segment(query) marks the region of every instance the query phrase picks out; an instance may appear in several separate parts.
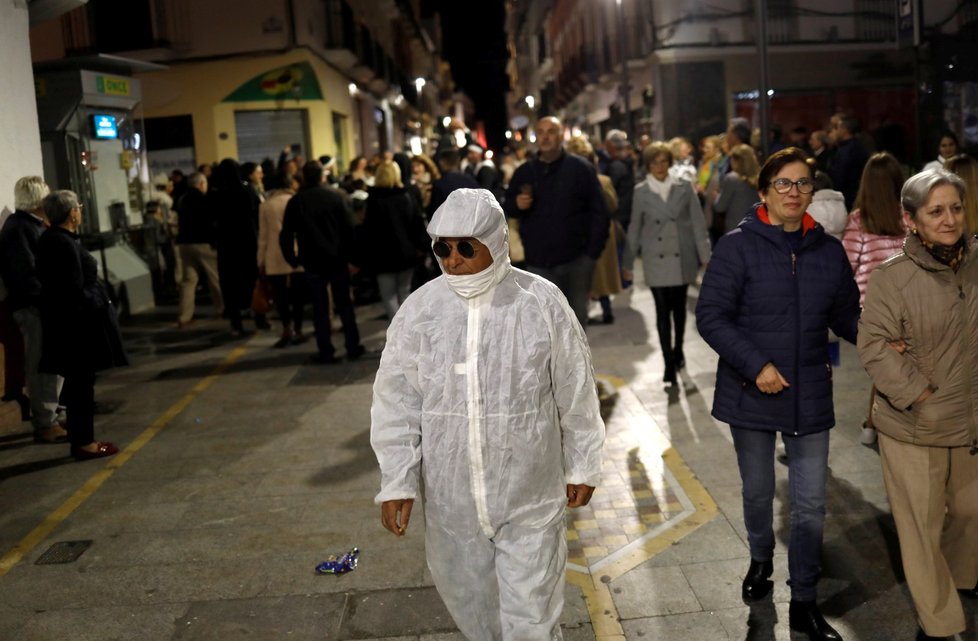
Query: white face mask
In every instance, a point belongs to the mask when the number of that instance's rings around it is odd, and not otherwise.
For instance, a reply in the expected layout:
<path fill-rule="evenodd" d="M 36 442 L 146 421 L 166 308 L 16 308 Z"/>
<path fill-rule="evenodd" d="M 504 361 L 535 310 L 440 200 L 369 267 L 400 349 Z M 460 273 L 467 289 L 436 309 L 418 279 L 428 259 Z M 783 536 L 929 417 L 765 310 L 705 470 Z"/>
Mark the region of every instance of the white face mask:
<path fill-rule="evenodd" d="M 453 275 L 445 274 L 445 276 L 448 286 L 457 294 L 463 298 L 469 299 L 489 291 L 494 285 L 496 281 L 496 275 L 495 262 L 477 274 L 459 275 Z"/>

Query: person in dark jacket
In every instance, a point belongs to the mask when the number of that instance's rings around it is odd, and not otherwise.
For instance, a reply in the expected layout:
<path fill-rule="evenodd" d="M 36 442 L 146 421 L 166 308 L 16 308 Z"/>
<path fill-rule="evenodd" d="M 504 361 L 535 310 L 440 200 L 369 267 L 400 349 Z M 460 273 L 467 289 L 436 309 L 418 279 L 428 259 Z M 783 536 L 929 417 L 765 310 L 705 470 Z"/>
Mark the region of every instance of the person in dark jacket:
<path fill-rule="evenodd" d="M 325 185 L 323 167 L 318 161 L 309 161 L 303 167 L 303 185 L 301 190 L 289 200 L 285 210 L 279 241 L 283 256 L 290 265 L 304 268 L 313 304 L 315 335 L 318 352 L 313 358 L 315 363 L 326 364 L 338 362 L 331 340 L 328 285 L 332 294 L 334 308 L 342 320 L 347 358 L 352 360 L 361 357 L 365 351 L 360 342 L 354 306 L 350 294 L 350 275 L 358 271 L 351 253 L 354 243 L 353 215 L 349 197 L 339 190 Z"/>
<path fill-rule="evenodd" d="M 827 234 L 806 212 L 813 193 L 813 178 L 804 153 L 793 147 L 771 155 L 757 177 L 761 202 L 739 227 L 725 235 L 716 247 L 704 277 L 696 310 L 698 329 L 703 338 L 720 355 L 712 416 L 730 424 L 743 486 L 743 506 L 751 558 L 750 567 L 742 585 L 742 596 L 749 602 L 764 597 L 770 590 L 775 539 L 772 523 L 775 486 L 774 461 L 776 435 L 780 433 L 788 455 L 791 520 L 788 559 L 791 594 L 789 625 L 816 640 L 833 640 L 842 638 L 821 616 L 815 601 L 824 521 L 829 432 L 834 423 L 831 368 L 827 345 L 828 329 L 855 343 L 860 299 L 846 254 L 840 242 Z"/>
<path fill-rule="evenodd" d="M 81 207 L 75 194 L 69 190 L 55 191 L 44 199 L 44 208 L 51 227 L 44 232 L 38 242 L 37 255 L 37 275 L 41 285 L 40 310 L 43 333 L 42 359 L 39 366 L 41 371 L 64 376 L 63 396 L 67 410 L 67 428 L 71 455 L 79 461 L 110 456 L 119 451 L 112 443 L 94 440 L 94 389 L 96 372 L 108 368 L 128 365 L 115 310 L 98 276 L 96 259 L 82 246 L 77 233 L 82 218 Z"/>
<path fill-rule="evenodd" d="M 214 172 L 212 190 L 208 193 L 206 204 L 215 217 L 217 226 L 217 254 L 219 278 L 225 313 L 230 322 L 232 334 L 239 336 L 243 335 L 242 310 L 249 309 L 258 274 L 257 265 L 258 211 L 260 203 L 256 193 L 242 182 L 240 167 L 235 160 L 228 158 L 222 161 Z M 267 324 L 263 317 L 255 316 L 256 328 Z"/>
<path fill-rule="evenodd" d="M 833 131 L 832 135 L 836 143 L 836 147 L 829 166 L 828 171 L 835 189 L 843 193 L 847 210 L 853 209 L 863 170 L 870 155 L 856 136 L 859 132 L 859 122 L 855 117 L 844 115 L 836 115 L 832 121 Z"/>
<path fill-rule="evenodd" d="M 427 209 L 429 220 L 439 206 L 444 203 L 450 193 L 455 190 L 461 188 L 478 189 L 479 185 L 475 178 L 460 171 L 460 153 L 451 138 L 443 138 L 439 144 L 436 159 L 439 169 L 442 173 L 441 177 L 432 184 L 430 200 Z"/>
<path fill-rule="evenodd" d="M 507 217 L 518 219 L 525 252 L 526 270 L 548 279 L 561 289 L 583 327 L 587 327 L 587 311 L 594 264 L 601 255 L 609 233 L 609 216 L 595 168 L 585 159 L 564 152 L 562 146 L 563 126 L 556 117 L 544 117 L 537 122 L 536 131 L 539 156 L 521 165 L 514 173 L 507 190 L 504 207 Z"/>
<path fill-rule="evenodd" d="M 192 322 L 195 305 L 196 287 L 201 274 L 206 277 L 214 306 L 217 314 L 222 314 L 224 309 L 219 277 L 218 257 L 215 247 L 217 240 L 216 221 L 207 196 L 208 188 L 207 178 L 202 173 L 192 173 L 187 180 L 189 187 L 177 204 L 178 232 L 176 239 L 177 248 L 183 267 L 179 304 L 178 326 L 183 327 Z"/>
<path fill-rule="evenodd" d="M 411 284 L 415 269 L 430 246 L 430 239 L 425 230 L 425 223 L 419 207 L 403 186 L 399 166 L 391 161 L 382 161 L 375 173 L 375 184 L 369 190 L 364 221 L 357 230 L 360 240 L 362 262 L 365 268 L 376 274 L 381 297 L 388 319 L 392 318 L 411 291 Z"/>
<path fill-rule="evenodd" d="M 58 399 L 61 382 L 58 376 L 39 371 L 43 337 L 39 308 L 41 285 L 36 272 L 37 242 L 48 224 L 42 204 L 43 200 L 51 191 L 41 176 L 26 176 L 15 183 L 15 212 L 9 216 L 0 233 L 0 275 L 8 291 L 4 304 L 11 314 L 23 339 L 25 374 L 29 396 L 30 411 L 35 440 L 39 442 L 53 442 L 64 441 L 67 433 L 57 420 Z"/>

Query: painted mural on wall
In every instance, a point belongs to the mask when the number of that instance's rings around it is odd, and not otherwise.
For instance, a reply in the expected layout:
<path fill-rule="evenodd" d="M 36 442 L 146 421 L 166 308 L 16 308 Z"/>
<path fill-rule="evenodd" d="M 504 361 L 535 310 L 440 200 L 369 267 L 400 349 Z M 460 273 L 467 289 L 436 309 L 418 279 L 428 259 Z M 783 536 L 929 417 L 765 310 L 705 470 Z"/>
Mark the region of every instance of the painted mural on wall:
<path fill-rule="evenodd" d="M 239 87 L 225 98 L 222 102 L 244 102 L 269 100 L 282 101 L 289 99 L 300 100 L 323 100 L 323 95 L 314 70 L 308 62 L 303 62 L 274 69 L 254 77 Z"/>

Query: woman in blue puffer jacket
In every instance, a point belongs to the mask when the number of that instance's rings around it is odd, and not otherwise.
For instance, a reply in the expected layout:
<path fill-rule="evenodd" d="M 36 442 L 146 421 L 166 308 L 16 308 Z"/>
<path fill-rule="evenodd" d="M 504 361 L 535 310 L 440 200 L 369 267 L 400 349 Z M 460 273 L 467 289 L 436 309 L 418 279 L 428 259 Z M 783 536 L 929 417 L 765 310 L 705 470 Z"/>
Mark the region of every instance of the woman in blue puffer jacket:
<path fill-rule="evenodd" d="M 698 331 L 720 356 L 712 416 L 730 424 L 743 485 L 744 512 L 752 562 L 741 588 L 745 601 L 761 599 L 770 592 L 774 545 L 773 518 L 775 440 L 780 431 L 788 457 L 791 504 L 790 543 L 788 557 L 791 597 L 789 625 L 816 640 L 832 640 L 841 638 L 820 614 L 815 602 L 824 519 L 829 430 L 834 425 L 832 374 L 827 345 L 827 329 L 854 343 L 859 315 L 859 295 L 842 243 L 827 234 L 806 211 L 813 197 L 812 172 L 802 151 L 791 147 L 770 156 L 757 178 L 761 201 L 738 228 L 725 235 L 717 244 L 703 281 L 696 312 Z"/>

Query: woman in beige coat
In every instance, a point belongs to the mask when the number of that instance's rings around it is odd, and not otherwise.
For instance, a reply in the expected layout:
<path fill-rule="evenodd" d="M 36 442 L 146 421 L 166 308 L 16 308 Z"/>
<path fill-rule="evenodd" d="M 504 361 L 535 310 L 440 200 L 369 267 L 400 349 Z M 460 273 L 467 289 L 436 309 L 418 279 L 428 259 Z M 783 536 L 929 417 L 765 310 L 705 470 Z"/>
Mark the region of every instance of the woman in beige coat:
<path fill-rule="evenodd" d="M 859 356 L 879 392 L 872 411 L 878 437 L 885 485 L 899 537 L 903 565 L 921 628 L 918 639 L 942 639 L 965 630 L 965 615 L 955 590 L 974 597 L 978 591 L 978 438 L 978 241 L 964 234 L 964 182 L 945 170 L 928 170 L 911 177 L 904 185 L 900 196 L 911 231 L 901 253 L 880 264 L 869 280 L 858 335 Z"/>
<path fill-rule="evenodd" d="M 279 349 L 289 345 L 304 342 L 306 338 L 302 333 L 303 309 L 309 297 L 306 279 L 301 276 L 302 268 L 294 268 L 286 262 L 279 245 L 279 238 L 286 206 L 299 187 L 299 180 L 294 176 L 283 174 L 272 181 L 273 188 L 259 208 L 259 229 L 257 261 L 260 273 L 266 276 L 272 288 L 272 297 L 283 326 L 281 337 L 273 346 Z"/>

